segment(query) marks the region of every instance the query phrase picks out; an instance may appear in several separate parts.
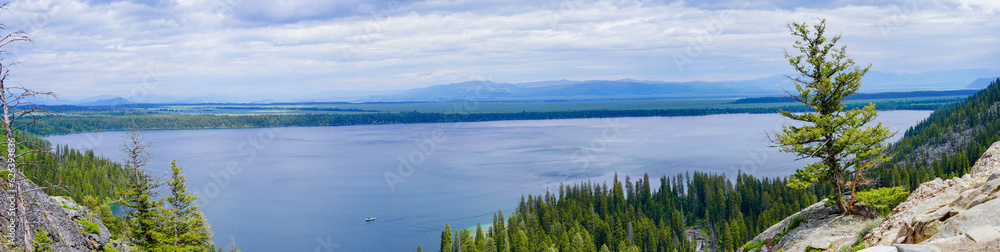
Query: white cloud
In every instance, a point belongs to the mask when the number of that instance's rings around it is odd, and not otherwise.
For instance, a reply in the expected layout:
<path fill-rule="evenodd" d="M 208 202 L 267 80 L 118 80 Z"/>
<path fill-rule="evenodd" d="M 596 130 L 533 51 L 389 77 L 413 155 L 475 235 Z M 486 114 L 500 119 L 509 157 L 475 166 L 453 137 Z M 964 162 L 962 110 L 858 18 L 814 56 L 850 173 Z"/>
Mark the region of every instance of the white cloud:
<path fill-rule="evenodd" d="M 91 3 L 78 0 L 25 0 L 12 3 L 12 13 L 1 16 L 9 26 L 29 31 L 37 43 L 16 48 L 13 59 L 23 63 L 14 72 L 18 82 L 70 96 L 125 95 L 139 87 L 152 94 L 188 96 L 211 92 L 238 95 L 262 93 L 307 93 L 325 90 L 400 89 L 471 80 L 490 75 L 492 80 L 514 82 L 560 79 L 610 79 L 625 78 L 675 80 L 744 78 L 790 72 L 780 52 L 794 41 L 783 26 L 788 22 L 828 18 L 830 34 L 840 34 L 859 64 L 871 62 L 878 71 L 925 71 L 941 69 L 997 67 L 1000 5 L 996 1 L 980 0 L 878 2 L 877 6 L 854 1 L 799 7 L 780 1 L 745 3 L 741 1 L 652 3 L 647 1 L 598 1 L 568 0 L 540 3 L 530 1 L 436 0 L 415 2 L 329 1 L 288 1 L 284 2 L 240 0 L 180 0 L 153 5 L 129 2 Z M 148 88 L 151 77 L 160 81 Z"/>

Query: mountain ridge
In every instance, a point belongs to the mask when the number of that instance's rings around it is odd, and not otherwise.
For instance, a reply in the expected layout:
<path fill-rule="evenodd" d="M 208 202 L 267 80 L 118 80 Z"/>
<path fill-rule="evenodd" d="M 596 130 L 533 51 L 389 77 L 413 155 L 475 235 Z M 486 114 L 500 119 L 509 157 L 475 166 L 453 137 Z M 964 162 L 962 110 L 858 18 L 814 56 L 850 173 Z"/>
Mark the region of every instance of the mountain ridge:
<path fill-rule="evenodd" d="M 303 95 L 294 95 L 267 93 L 239 97 L 226 94 L 206 94 L 195 97 L 178 97 L 159 95 L 125 96 L 101 95 L 74 100 L 54 100 L 42 99 L 32 101 L 38 104 L 55 105 L 76 105 L 95 104 L 112 105 L 116 102 L 125 103 L 266 103 L 270 101 L 301 102 L 412 102 L 478 100 L 527 100 L 572 98 L 577 99 L 638 98 L 697 98 L 716 97 L 723 98 L 785 95 L 784 90 L 795 89 L 785 75 L 771 75 L 753 79 L 714 81 L 676 81 L 642 80 L 627 78 L 615 80 L 553 80 L 513 83 L 486 81 L 464 81 L 396 91 L 324 91 Z M 860 92 L 891 92 L 925 90 L 953 90 L 985 87 L 990 81 L 1000 76 L 1000 72 L 984 69 L 964 69 L 923 72 L 919 73 L 899 73 L 872 71 L 862 80 L 865 84 Z"/>

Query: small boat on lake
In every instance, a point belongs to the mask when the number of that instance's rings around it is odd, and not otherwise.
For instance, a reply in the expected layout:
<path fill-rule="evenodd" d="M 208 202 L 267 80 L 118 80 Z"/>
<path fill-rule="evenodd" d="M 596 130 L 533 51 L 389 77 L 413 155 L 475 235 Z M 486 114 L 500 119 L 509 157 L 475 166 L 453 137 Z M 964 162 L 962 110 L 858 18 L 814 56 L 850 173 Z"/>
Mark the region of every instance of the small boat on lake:
<path fill-rule="evenodd" d="M 365 219 L 366 223 L 368 221 L 375 221 L 376 218 L 374 217 L 370 217 Z"/>

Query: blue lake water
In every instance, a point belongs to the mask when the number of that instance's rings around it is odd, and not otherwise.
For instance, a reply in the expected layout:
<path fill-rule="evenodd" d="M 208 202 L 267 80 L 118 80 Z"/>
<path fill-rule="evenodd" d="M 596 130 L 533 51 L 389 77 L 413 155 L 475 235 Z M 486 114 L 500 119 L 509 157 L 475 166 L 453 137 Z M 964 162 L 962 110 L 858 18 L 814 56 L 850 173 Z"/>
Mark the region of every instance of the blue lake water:
<path fill-rule="evenodd" d="M 142 132 L 143 136 L 154 144 L 150 150 L 157 160 L 146 168 L 155 174 L 166 174 L 170 160 L 176 160 L 187 175 L 189 188 L 200 196 L 199 203 L 214 231 L 217 245 L 228 244 L 232 238 L 243 251 L 413 251 L 419 243 L 425 250 L 436 251 L 445 221 L 453 227 L 470 227 L 479 222 L 489 223 L 497 210 L 511 212 L 523 194 L 539 194 L 548 189 L 556 191 L 559 184 L 590 180 L 600 182 L 610 181 L 616 171 L 622 179 L 627 175 L 637 178 L 648 172 L 652 178 L 692 171 L 735 174 L 738 170 L 758 176 L 786 176 L 805 163 L 769 147 L 765 132 L 774 132 L 789 121 L 776 114 L 730 114 L 689 117 L 662 117 L 513 121 L 458 123 L 194 130 L 152 130 Z M 46 137 L 49 141 L 82 149 L 92 149 L 101 154 L 121 161 L 122 132 L 98 132 Z M 885 111 L 878 119 L 901 132 L 929 115 L 931 111 Z M 365 222 L 366 217 L 377 217 L 377 221 Z"/>

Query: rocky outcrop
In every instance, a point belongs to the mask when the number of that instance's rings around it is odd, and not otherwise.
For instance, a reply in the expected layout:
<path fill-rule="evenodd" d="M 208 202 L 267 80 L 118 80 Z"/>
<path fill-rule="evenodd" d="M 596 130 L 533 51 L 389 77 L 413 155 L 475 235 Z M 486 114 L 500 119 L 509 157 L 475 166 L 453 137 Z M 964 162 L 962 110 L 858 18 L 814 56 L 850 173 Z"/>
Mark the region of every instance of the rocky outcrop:
<path fill-rule="evenodd" d="M 863 237 L 865 245 L 870 246 L 863 252 L 958 251 L 1000 251 L 1000 195 L 1000 142 L 996 142 L 985 152 L 967 174 L 961 177 L 944 180 L 939 178 L 922 184 L 910 194 L 906 201 L 895 207 L 889 215 Z M 805 251 L 809 248 L 825 251 L 838 251 L 853 244 L 859 232 L 872 222 L 860 216 L 842 216 L 832 213 L 832 209 L 820 202 L 806 208 L 769 228 L 753 239 L 749 243 L 766 243 L 756 251 L 771 251 L 781 249 L 785 251 Z M 803 224 L 790 230 L 786 228 L 795 216 L 803 218 Z"/>
<path fill-rule="evenodd" d="M 29 181 L 21 185 L 28 192 L 23 196 L 28 210 L 28 221 L 33 229 L 31 233 L 33 235 L 40 229 L 44 229 L 52 241 L 41 245 L 51 246 L 56 251 L 101 251 L 106 246 L 110 246 L 119 251 L 128 251 L 112 244 L 109 231 L 101 222 L 96 215 L 85 207 L 77 204 L 71 199 L 67 197 L 49 196 Z M 93 227 L 89 231 L 79 220 L 86 220 L 96 225 L 96 233 Z M 5 233 L 8 217 L 5 212 L 0 220 Z"/>
<path fill-rule="evenodd" d="M 864 238 L 868 245 L 913 244 L 927 244 L 946 248 L 959 247 L 953 245 L 964 244 L 968 247 L 985 246 L 1000 240 L 1000 234 L 997 229 L 1000 225 L 1000 200 L 996 200 L 1000 186 L 1000 142 L 993 144 L 981 157 L 971 169 L 970 173 L 958 178 L 943 180 L 939 178 L 922 184 L 912 192 L 906 201 L 897 206 L 883 222 Z"/>
<path fill-rule="evenodd" d="M 849 247 L 858 239 L 859 232 L 869 223 L 874 224 L 880 220 L 867 218 L 857 215 L 846 215 L 836 214 L 833 206 L 825 206 L 825 200 L 814 204 L 770 227 L 750 241 L 750 243 L 761 243 L 765 245 L 755 251 L 773 251 L 777 250 L 788 251 L 805 251 L 809 249 L 824 251 L 838 251 L 842 248 Z M 796 217 L 801 218 L 801 222 L 795 228 L 787 229 Z"/>

